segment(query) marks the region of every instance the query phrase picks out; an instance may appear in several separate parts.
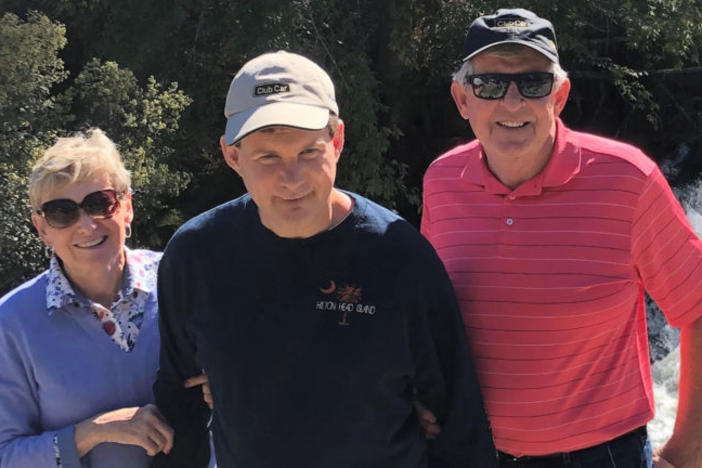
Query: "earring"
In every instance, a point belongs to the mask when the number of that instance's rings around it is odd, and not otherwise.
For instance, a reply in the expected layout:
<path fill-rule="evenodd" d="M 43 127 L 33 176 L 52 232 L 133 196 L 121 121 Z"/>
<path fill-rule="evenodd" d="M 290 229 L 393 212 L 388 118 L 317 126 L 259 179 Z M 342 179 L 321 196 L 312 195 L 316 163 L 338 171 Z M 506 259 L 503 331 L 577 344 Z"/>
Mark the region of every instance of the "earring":
<path fill-rule="evenodd" d="M 50 258 L 53 256 L 54 252 L 54 251 L 53 247 L 46 245 L 44 245 L 44 250 L 46 257 Z"/>
<path fill-rule="evenodd" d="M 127 238 L 127 239 L 131 237 L 132 233 L 131 225 L 130 224 L 126 224 L 125 227 L 125 238 Z"/>

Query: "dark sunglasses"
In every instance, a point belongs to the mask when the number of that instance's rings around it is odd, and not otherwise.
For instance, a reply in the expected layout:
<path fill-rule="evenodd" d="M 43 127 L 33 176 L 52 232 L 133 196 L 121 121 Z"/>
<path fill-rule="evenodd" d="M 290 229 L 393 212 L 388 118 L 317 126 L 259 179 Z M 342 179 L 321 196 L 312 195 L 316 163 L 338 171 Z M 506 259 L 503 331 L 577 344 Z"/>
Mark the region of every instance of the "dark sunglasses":
<path fill-rule="evenodd" d="M 45 202 L 37 212 L 37 214 L 41 215 L 51 227 L 61 229 L 69 227 L 76 223 L 80 218 L 80 208 L 90 217 L 96 219 L 106 219 L 112 217 L 119 206 L 119 196 L 115 190 L 108 189 L 89 193 L 79 204 L 70 199 L 56 199 Z"/>
<path fill-rule="evenodd" d="M 471 84 L 475 96 L 482 99 L 493 100 L 504 98 L 511 82 L 515 83 L 521 96 L 528 99 L 533 99 L 542 98 L 551 94 L 554 78 L 553 73 L 543 72 L 531 72 L 529 73 L 508 74 L 492 73 L 470 75 L 466 77 L 466 83 Z"/>

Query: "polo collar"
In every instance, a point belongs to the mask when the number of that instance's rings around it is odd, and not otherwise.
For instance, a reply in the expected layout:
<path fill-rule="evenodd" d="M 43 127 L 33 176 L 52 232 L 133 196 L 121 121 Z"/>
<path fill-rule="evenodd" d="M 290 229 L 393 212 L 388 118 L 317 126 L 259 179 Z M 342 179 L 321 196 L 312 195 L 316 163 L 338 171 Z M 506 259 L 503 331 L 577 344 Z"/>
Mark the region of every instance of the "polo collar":
<path fill-rule="evenodd" d="M 461 174 L 461 178 L 471 184 L 483 186 L 487 193 L 504 195 L 512 193 L 518 196 L 535 196 L 540 195 L 544 187 L 552 187 L 564 185 L 577 175 L 580 171 L 581 165 L 581 150 L 571 141 L 570 132 L 558 117 L 556 124 L 556 138 L 552 155 L 547 164 L 541 172 L 532 178 L 526 181 L 513 190 L 503 184 L 492 174 L 488 168 L 482 145 L 467 149 L 471 150 Z"/>

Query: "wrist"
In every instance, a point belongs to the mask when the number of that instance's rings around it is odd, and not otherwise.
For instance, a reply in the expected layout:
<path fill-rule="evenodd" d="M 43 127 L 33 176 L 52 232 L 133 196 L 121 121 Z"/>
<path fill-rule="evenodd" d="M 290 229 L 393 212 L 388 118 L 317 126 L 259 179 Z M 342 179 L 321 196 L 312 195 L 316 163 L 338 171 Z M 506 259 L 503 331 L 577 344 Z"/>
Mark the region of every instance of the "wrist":
<path fill-rule="evenodd" d="M 75 424 L 75 441 L 79 456 L 82 457 L 100 443 L 106 442 L 105 429 L 105 425 L 95 423 L 94 418 L 90 418 Z"/>

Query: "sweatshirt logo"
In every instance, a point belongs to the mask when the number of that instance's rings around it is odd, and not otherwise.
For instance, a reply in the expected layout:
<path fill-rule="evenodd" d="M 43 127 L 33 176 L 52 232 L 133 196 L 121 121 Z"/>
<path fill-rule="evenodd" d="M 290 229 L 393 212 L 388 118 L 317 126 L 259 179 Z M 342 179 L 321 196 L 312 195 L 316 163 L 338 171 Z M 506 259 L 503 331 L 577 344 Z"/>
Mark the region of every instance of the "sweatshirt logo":
<path fill-rule="evenodd" d="M 328 285 L 319 288 L 320 292 L 328 296 L 333 296 L 326 300 L 317 301 L 316 306 L 316 310 L 329 311 L 338 311 L 342 312 L 341 318 L 337 325 L 346 326 L 350 325 L 349 318 L 349 313 L 355 313 L 373 316 L 377 310 L 374 305 L 361 304 L 362 296 L 362 288 L 352 284 L 343 284 L 339 286 L 332 280 L 329 280 Z M 335 296 L 335 300 L 330 300 Z"/>

